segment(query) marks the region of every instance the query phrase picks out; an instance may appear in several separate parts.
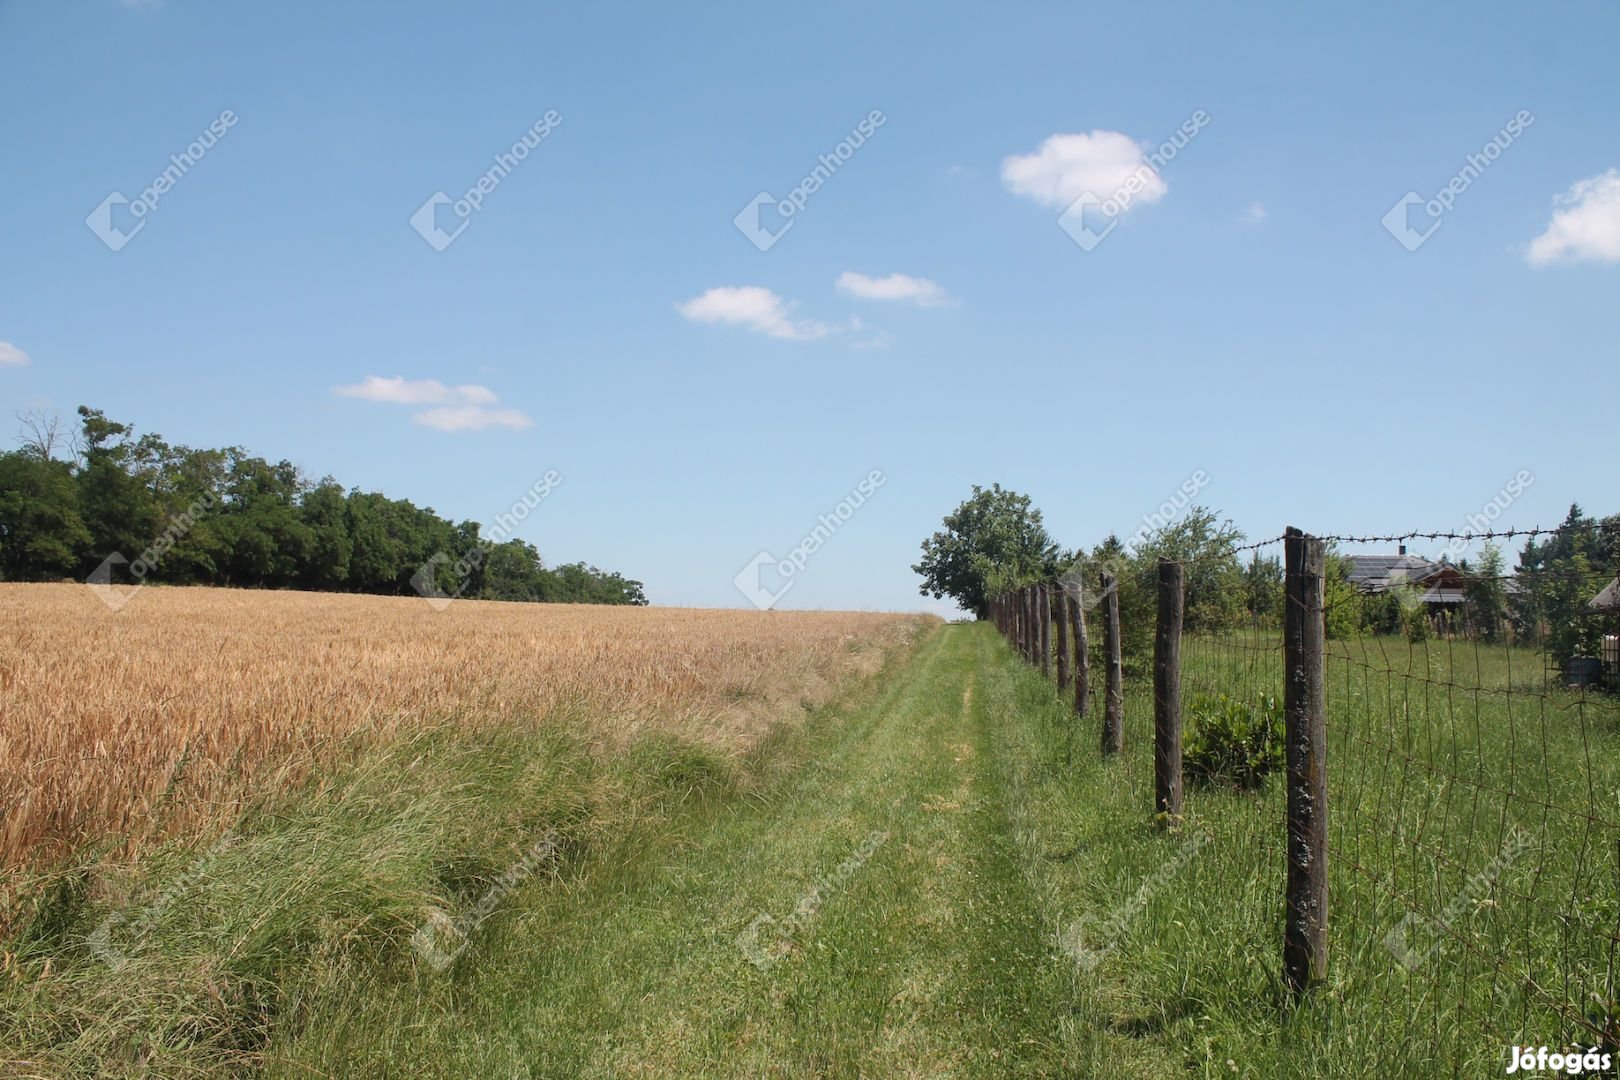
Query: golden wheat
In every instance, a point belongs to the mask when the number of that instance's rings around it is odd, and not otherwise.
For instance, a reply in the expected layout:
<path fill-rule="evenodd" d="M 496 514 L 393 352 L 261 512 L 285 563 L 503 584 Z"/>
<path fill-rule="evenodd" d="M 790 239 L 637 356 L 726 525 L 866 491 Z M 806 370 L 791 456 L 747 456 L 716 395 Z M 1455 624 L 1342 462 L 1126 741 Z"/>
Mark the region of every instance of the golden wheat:
<path fill-rule="evenodd" d="M 843 680 L 876 670 L 887 649 L 914 638 L 926 620 L 887 614 L 665 609 L 456 601 L 441 612 L 417 598 L 149 587 L 115 613 L 83 585 L 0 584 L 0 871 L 32 859 L 61 857 L 89 839 L 111 837 L 127 852 L 156 835 L 234 814 L 244 799 L 296 783 L 337 746 L 386 739 L 408 724 L 538 724 L 562 714 L 589 718 L 593 734 L 616 744 L 650 727 L 726 748 L 743 748 L 803 703 L 821 701 Z"/>

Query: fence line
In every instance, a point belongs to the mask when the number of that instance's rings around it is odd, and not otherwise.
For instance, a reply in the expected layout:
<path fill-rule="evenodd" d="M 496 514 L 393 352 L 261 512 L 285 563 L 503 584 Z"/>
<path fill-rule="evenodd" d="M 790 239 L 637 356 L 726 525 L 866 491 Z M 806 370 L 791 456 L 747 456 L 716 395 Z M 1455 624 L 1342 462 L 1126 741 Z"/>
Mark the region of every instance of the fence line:
<path fill-rule="evenodd" d="M 1126 734 L 1127 694 L 1153 702 L 1152 804 L 1142 809 L 1162 824 L 1219 817 L 1232 844 L 1251 845 L 1254 867 L 1274 867 L 1276 913 L 1276 975 L 1296 998 L 1331 982 L 1348 1013 L 1382 999 L 1424 1025 L 1440 1061 L 1461 1061 L 1524 1041 L 1620 1045 L 1620 699 L 1596 692 L 1580 664 L 1551 664 L 1561 627 L 1537 614 L 1524 628 L 1470 626 L 1440 606 L 1458 598 L 1423 594 L 1416 622 L 1392 608 L 1413 600 L 1401 587 L 1352 589 L 1334 564 L 1339 544 L 1558 537 L 1567 529 L 1532 529 L 1311 537 L 1293 528 L 1274 538 L 1173 560 L 1089 562 L 1059 578 L 1015 588 L 989 601 L 988 616 L 1043 675 L 1051 675 L 1051 619 L 1058 619 L 1056 679 L 1060 691 L 1073 684 L 1075 723 L 1086 723 L 1092 650 L 1104 669 L 1097 743 L 1103 756 L 1122 755 L 1128 768 L 1146 767 L 1146 741 Z M 1593 596 L 1620 568 L 1577 567 L 1462 576 L 1461 588 L 1506 590 L 1505 610 L 1524 595 Z M 1240 554 L 1259 562 L 1280 549 L 1278 580 L 1243 584 Z M 1152 622 L 1151 689 L 1141 644 Z M 1103 620 L 1100 641 L 1086 633 L 1088 609 Z"/>

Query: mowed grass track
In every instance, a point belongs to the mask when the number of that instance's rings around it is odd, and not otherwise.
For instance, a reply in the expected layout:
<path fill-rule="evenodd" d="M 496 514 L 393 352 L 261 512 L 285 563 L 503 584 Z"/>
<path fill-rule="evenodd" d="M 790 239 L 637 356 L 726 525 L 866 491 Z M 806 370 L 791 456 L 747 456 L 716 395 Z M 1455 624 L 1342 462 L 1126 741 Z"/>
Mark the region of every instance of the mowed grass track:
<path fill-rule="evenodd" d="M 1041 771 L 1063 768 L 1045 757 L 1061 740 L 1038 731 L 1027 707 L 1052 693 L 1018 665 L 987 626 L 957 626 L 934 633 L 911 662 L 852 702 L 809 723 L 780 754 L 786 767 L 750 799 L 693 808 L 680 828 L 663 831 L 565 886 L 552 882 L 523 890 L 481 928 L 472 946 L 444 976 L 357 986 L 347 1002 L 310 1019 L 294 1041 L 270 1048 L 271 1073 L 287 1076 L 869 1076 L 874 1077 L 1155 1075 L 1174 1068 L 1148 1045 L 1075 1008 L 1077 967 L 1058 946 L 1055 912 L 1040 910 L 1031 858 L 1057 857 L 1040 843 L 1023 794 Z"/>

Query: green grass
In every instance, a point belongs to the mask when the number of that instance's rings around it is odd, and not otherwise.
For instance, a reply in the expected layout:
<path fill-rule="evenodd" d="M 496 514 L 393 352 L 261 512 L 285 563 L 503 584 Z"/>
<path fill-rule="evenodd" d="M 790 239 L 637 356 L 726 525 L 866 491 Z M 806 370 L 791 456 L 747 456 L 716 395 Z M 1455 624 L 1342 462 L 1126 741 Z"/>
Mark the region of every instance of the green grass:
<path fill-rule="evenodd" d="M 1547 689 L 1540 654 L 1447 641 L 1417 647 L 1370 639 L 1331 644 L 1329 665 L 1330 977 L 1299 1009 L 1289 1009 L 1280 986 L 1284 789 L 1279 776 L 1253 795 L 1217 786 L 1189 786 L 1182 835 L 1208 838 L 1185 868 L 1161 885 L 1084 989 L 1085 1008 L 1152 1027 L 1154 1040 L 1195 1076 L 1487 1075 L 1502 1072 L 1510 1044 L 1565 1045 L 1588 1038 L 1579 1021 L 1614 1024 L 1613 936 L 1620 925 L 1620 812 L 1620 725 L 1613 700 Z M 1047 822 L 1081 854 L 1047 874 L 1051 899 L 1080 916 L 1123 903 L 1179 843 L 1144 828 L 1152 797 L 1152 686 L 1127 686 L 1127 754 L 1099 767 L 1091 761 L 1043 788 L 1033 818 Z M 1279 634 L 1189 638 L 1184 645 L 1184 700 L 1198 693 L 1224 693 L 1251 701 L 1283 689 Z M 1409 972 L 1386 941 L 1411 914 L 1407 948 L 1428 954 Z M 1501 858 L 1516 828 L 1530 838 L 1529 849 Z M 1435 932 L 1428 917 L 1443 913 L 1451 927 Z"/>
<path fill-rule="evenodd" d="M 1083 721 L 984 624 L 944 627 L 880 674 L 740 761 L 660 737 L 606 758 L 565 725 L 545 739 L 436 731 L 312 784 L 299 798 L 249 811 L 231 840 L 163 851 L 124 880 L 95 867 L 57 876 L 11 941 L 0 985 L 0 1074 L 55 1076 L 680 1077 L 1324 1076 L 1500 1074 L 1510 1043 L 1558 1044 L 1574 1033 L 1565 1005 L 1594 990 L 1611 995 L 1604 943 L 1616 927 L 1615 796 L 1620 740 L 1611 705 L 1533 688 L 1465 697 L 1444 685 L 1517 686 L 1525 656 L 1444 645 L 1379 655 L 1373 642 L 1338 647 L 1330 672 L 1330 793 L 1333 834 L 1331 980 L 1295 1010 L 1280 985 L 1282 790 L 1277 780 L 1256 793 L 1189 787 L 1185 823 L 1170 831 L 1151 823 L 1150 691 L 1129 686 L 1126 752 L 1106 762 L 1096 753 L 1096 717 Z M 1444 946 L 1409 973 L 1383 943 L 1408 910 L 1439 912 L 1495 856 L 1512 824 L 1538 841 L 1455 919 Z M 1269 636 L 1188 641 L 1185 688 L 1247 696 L 1280 689 L 1280 658 Z M 427 911 L 472 912 L 495 896 L 453 963 L 437 971 L 411 946 Z M 111 936 L 129 957 L 116 972 L 95 954 L 94 928 L 113 913 L 140 912 Z M 521 874 L 511 872 L 546 837 L 557 842 Z"/>

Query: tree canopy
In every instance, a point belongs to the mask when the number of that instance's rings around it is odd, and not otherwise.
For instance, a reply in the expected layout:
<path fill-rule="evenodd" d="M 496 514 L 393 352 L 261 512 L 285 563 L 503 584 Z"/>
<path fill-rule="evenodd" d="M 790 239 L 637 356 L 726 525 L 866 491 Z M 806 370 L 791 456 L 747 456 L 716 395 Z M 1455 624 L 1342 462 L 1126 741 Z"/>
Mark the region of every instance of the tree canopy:
<path fill-rule="evenodd" d="M 937 599 L 950 596 L 963 608 L 983 618 L 990 598 L 1008 587 L 1055 576 L 1060 564 L 1060 551 L 1043 526 L 1041 511 L 1032 507 L 1030 497 L 993 485 L 987 489 L 974 484 L 971 496 L 943 519 L 944 528 L 922 542 L 922 559 L 911 568 L 924 578 L 920 593 Z"/>
<path fill-rule="evenodd" d="M 0 454 L 0 580 L 84 579 L 117 553 L 146 582 L 405 594 L 417 591 L 423 574 L 446 595 L 501 600 L 645 605 L 642 583 L 579 562 L 548 569 L 535 546 L 515 538 L 492 543 L 474 522 L 453 523 L 410 501 L 343 487 L 330 476 L 312 482 L 287 460 L 273 463 L 236 447 L 203 450 L 168 443 L 154 433 L 137 436 L 131 426 L 110 420 L 99 410 L 80 407 L 80 437 L 64 439 L 54 420 L 25 415 L 21 448 Z"/>

